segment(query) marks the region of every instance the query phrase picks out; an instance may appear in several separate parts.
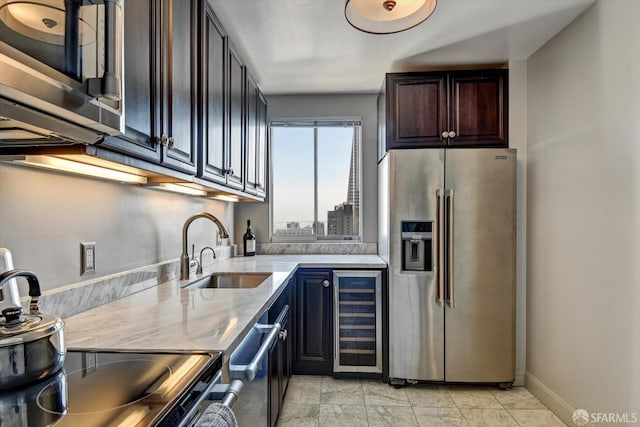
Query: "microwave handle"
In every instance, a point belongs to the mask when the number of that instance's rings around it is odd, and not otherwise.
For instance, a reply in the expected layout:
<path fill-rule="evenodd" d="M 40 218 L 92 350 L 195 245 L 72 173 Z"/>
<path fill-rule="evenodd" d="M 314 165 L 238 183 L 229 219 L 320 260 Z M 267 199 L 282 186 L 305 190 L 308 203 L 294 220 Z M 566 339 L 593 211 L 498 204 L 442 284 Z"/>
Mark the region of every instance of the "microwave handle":
<path fill-rule="evenodd" d="M 122 38 L 119 30 L 122 24 L 121 19 L 121 4 L 120 0 L 104 0 L 104 14 L 105 26 L 104 49 L 105 54 L 104 63 L 104 73 L 102 77 L 93 78 L 87 79 L 87 91 L 89 95 L 96 97 L 103 97 L 118 102 L 121 98 L 121 79 L 120 79 L 122 68 Z"/>

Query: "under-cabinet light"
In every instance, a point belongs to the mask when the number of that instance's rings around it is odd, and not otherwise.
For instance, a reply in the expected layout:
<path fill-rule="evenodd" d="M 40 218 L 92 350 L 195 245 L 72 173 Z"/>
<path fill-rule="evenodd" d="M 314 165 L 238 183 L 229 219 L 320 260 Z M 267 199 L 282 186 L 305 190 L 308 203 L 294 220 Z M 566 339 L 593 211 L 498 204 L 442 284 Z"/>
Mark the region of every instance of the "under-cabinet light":
<path fill-rule="evenodd" d="M 15 163 L 47 169 L 76 174 L 106 179 L 126 183 L 143 184 L 147 184 L 147 178 L 143 176 L 99 166 L 92 165 L 62 158 L 44 155 L 27 155 L 23 156 L 16 156 L 8 160 Z"/>
<path fill-rule="evenodd" d="M 233 202 L 239 202 L 239 197 L 230 195 L 219 194 L 217 195 L 210 196 L 210 198 L 222 201 Z"/>
<path fill-rule="evenodd" d="M 166 191 L 188 195 L 197 196 L 204 196 L 208 195 L 206 191 L 175 183 L 157 182 L 152 182 L 147 184 L 147 187 L 159 190 Z"/>

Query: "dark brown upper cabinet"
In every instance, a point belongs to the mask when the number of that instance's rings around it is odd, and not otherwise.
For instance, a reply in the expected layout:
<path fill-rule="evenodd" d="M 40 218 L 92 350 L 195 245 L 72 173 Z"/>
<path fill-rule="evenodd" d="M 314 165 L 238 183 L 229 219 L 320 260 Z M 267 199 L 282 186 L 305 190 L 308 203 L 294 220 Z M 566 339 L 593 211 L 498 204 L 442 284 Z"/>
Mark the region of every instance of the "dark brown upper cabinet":
<path fill-rule="evenodd" d="M 479 71 L 462 71 L 450 73 L 448 82 L 449 88 L 449 107 L 448 112 L 449 120 L 448 146 L 473 147 L 479 146 L 486 147 L 508 147 L 508 70 L 481 70 Z"/>
<path fill-rule="evenodd" d="M 197 78 L 196 33 L 190 29 L 195 28 L 196 0 L 182 2 L 174 0 L 125 1 L 125 24 L 124 75 L 125 99 L 124 103 L 125 119 L 125 132 L 122 136 L 105 138 L 102 146 L 190 174 L 195 174 L 196 167 L 195 89 L 193 85 Z"/>
<path fill-rule="evenodd" d="M 380 144 L 381 153 L 390 149 L 449 147 L 507 147 L 508 111 L 508 70 L 472 70 L 441 72 L 394 73 L 387 75 L 379 100 L 378 108 L 385 108 L 384 112 L 379 111 L 381 131 L 379 137 L 386 137 L 386 144 Z"/>

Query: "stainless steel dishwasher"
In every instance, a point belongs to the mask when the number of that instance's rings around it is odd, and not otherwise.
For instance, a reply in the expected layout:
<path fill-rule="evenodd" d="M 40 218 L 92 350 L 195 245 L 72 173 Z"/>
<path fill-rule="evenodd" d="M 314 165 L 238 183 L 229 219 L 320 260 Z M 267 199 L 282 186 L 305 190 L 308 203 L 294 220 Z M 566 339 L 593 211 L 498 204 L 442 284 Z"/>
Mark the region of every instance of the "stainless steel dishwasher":
<path fill-rule="evenodd" d="M 266 312 L 253 327 L 242 342 L 230 357 L 229 369 L 231 378 L 242 381 L 244 385 L 233 408 L 239 426 L 267 426 L 269 421 L 269 398 L 268 369 L 269 363 L 268 359 L 270 350 L 277 342 L 281 328 L 280 323 L 268 324 Z"/>

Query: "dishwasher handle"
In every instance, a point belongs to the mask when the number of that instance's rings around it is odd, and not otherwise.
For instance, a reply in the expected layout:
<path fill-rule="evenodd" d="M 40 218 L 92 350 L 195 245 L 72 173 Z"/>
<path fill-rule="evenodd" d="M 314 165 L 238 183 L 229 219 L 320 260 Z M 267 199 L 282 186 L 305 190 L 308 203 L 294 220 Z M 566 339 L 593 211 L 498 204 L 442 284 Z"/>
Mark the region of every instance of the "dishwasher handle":
<path fill-rule="evenodd" d="M 210 395 L 210 399 L 228 407 L 231 408 L 238 399 L 241 392 L 243 388 L 244 384 L 241 380 L 234 380 L 228 384 L 216 384 L 211 390 Z"/>
<path fill-rule="evenodd" d="M 267 355 L 270 348 L 278 338 L 281 327 L 280 323 L 275 322 L 273 325 L 263 324 L 256 324 L 250 334 L 252 333 L 268 334 L 266 339 L 262 343 L 255 353 L 250 363 L 246 364 L 234 364 L 230 361 L 229 368 L 232 378 L 241 379 L 245 379 L 252 382 L 256 377 L 263 359 Z M 239 346 L 242 347 L 245 341 Z"/>

